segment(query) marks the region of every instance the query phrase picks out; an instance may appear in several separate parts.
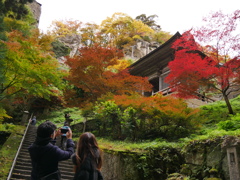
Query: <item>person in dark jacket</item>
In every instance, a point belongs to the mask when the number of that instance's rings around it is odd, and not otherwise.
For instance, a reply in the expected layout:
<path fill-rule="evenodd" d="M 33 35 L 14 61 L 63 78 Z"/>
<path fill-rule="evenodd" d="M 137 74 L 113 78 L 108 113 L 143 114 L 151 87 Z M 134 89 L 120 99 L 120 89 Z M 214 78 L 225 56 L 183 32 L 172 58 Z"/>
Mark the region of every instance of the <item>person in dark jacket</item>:
<path fill-rule="evenodd" d="M 74 119 L 69 118 L 72 116 L 68 113 L 65 113 L 64 118 L 65 116 L 65 122 L 69 124 L 67 125 L 70 126 L 70 125 L 73 120 Z"/>
<path fill-rule="evenodd" d="M 75 174 L 74 176 L 74 180 L 103 180 L 103 177 L 100 171 L 102 166 L 102 160 L 101 151 L 98 146 L 98 144 L 95 137 L 92 133 L 88 132 L 86 132 L 81 135 L 78 142 L 77 147 L 76 153 L 72 156 L 72 160 L 74 165 L 74 170 Z"/>
<path fill-rule="evenodd" d="M 37 136 L 35 141 L 28 149 L 31 158 L 32 168 L 31 176 L 31 180 L 60 180 L 61 178 L 60 172 L 58 168 L 58 162 L 60 161 L 69 159 L 74 152 L 74 144 L 72 140 L 72 132 L 70 128 L 66 135 L 67 137 L 67 147 L 66 151 L 65 151 L 54 145 L 54 141 L 53 141 L 56 137 L 61 135 L 61 133 L 60 129 L 56 130 L 56 126 L 51 122 L 50 121 L 46 121 L 38 126 L 37 131 Z"/>
<path fill-rule="evenodd" d="M 32 116 L 34 117 L 31 119 L 31 125 L 36 125 L 37 119 L 36 121 L 36 116 Z"/>

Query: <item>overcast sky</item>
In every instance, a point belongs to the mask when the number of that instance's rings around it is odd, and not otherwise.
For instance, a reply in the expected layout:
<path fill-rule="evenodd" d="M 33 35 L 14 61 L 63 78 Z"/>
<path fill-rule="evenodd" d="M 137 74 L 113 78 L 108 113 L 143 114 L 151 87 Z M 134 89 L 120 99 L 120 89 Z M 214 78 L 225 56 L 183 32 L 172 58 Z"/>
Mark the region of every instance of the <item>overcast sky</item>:
<path fill-rule="evenodd" d="M 214 11 L 213 12 L 221 10 L 225 13 L 231 13 L 240 8 L 240 0 L 200 0 L 202 1 L 194 0 L 117 0 L 119 1 L 111 0 L 37 0 L 42 6 L 42 12 L 40 20 L 39 28 L 45 32 L 54 20 L 78 20 L 84 23 L 89 22 L 99 24 L 108 17 L 111 17 L 114 13 L 118 12 L 125 13 L 133 18 L 139 15 L 144 14 L 148 16 L 153 15 L 157 15 L 159 19 L 156 19 L 157 24 L 161 26 L 162 30 L 175 34 L 178 30 L 181 34 L 186 30 L 188 30 L 193 27 L 199 26 L 201 24 L 203 16 L 207 16 L 210 12 Z"/>

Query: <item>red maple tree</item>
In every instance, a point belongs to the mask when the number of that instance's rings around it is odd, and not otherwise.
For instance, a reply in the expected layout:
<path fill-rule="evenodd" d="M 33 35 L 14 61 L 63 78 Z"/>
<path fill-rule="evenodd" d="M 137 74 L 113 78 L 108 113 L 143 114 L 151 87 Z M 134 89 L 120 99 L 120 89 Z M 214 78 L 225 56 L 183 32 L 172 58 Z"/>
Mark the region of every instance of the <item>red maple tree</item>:
<path fill-rule="evenodd" d="M 233 92 L 239 91 L 240 89 L 240 45 L 239 46 L 240 38 L 239 30 L 237 33 L 237 23 L 240 19 L 240 9 L 229 15 L 224 15 L 221 11 L 211 14 L 210 17 L 204 19 L 208 24 L 195 30 L 190 30 L 182 34 L 182 37 L 175 41 L 173 47 L 175 50 L 175 59 L 169 63 L 170 73 L 166 80 L 166 82 L 170 84 L 179 97 L 188 98 L 198 97 L 197 96 L 196 92 L 203 92 L 201 93 L 213 92 L 221 94 L 226 103 L 230 114 L 234 113 L 231 105 L 229 101 L 229 95 Z"/>
<path fill-rule="evenodd" d="M 151 85 L 146 78 L 130 75 L 127 69 L 122 70 L 118 71 L 111 68 L 119 62 L 117 60 L 123 57 L 123 53 L 119 49 L 113 48 L 105 48 L 96 44 L 91 47 L 84 47 L 79 50 L 79 55 L 72 58 L 67 57 L 66 63 L 70 68 L 70 74 L 66 78 L 72 86 L 67 90 L 65 94 L 65 98 L 69 105 L 75 106 L 73 105 L 81 106 L 87 102 L 93 102 L 103 95 L 109 93 L 116 94 L 114 95 L 130 94 L 137 91 L 141 93 L 143 91 L 151 91 Z"/>

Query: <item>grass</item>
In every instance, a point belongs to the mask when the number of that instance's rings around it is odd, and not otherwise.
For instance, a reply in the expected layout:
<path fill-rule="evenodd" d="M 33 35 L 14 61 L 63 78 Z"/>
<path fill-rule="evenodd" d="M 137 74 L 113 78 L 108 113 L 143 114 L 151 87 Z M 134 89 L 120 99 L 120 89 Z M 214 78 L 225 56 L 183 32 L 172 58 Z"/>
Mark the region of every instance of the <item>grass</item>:
<path fill-rule="evenodd" d="M 7 179 L 8 174 L 11 168 L 13 161 L 14 158 L 17 151 L 26 127 L 24 126 L 15 126 L 14 129 L 13 133 L 10 136 L 1 149 L 0 154 L 0 168 L 1 166 L 0 173 L 0 179 Z"/>
<path fill-rule="evenodd" d="M 97 138 L 98 142 L 101 149 L 105 150 L 125 152 L 133 152 L 142 153 L 146 152 L 149 148 L 166 147 L 171 147 L 178 148 L 182 147 L 183 144 L 180 142 L 170 142 L 154 140 L 154 141 L 135 142 L 123 141 L 115 141 L 109 140 L 105 138 Z"/>

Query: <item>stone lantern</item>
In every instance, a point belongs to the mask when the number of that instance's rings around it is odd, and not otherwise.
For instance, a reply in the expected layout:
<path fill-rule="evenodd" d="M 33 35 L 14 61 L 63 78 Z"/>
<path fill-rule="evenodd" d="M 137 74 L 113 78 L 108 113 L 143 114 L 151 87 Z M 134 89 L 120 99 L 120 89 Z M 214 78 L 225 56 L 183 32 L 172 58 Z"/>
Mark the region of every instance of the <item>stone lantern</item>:
<path fill-rule="evenodd" d="M 222 147 L 222 148 L 226 149 L 227 157 L 227 159 L 229 171 L 230 180 L 240 180 L 239 169 L 239 157 L 238 150 L 240 146 L 240 139 L 236 138 L 238 137 L 231 136 L 227 136 L 223 142 Z"/>

